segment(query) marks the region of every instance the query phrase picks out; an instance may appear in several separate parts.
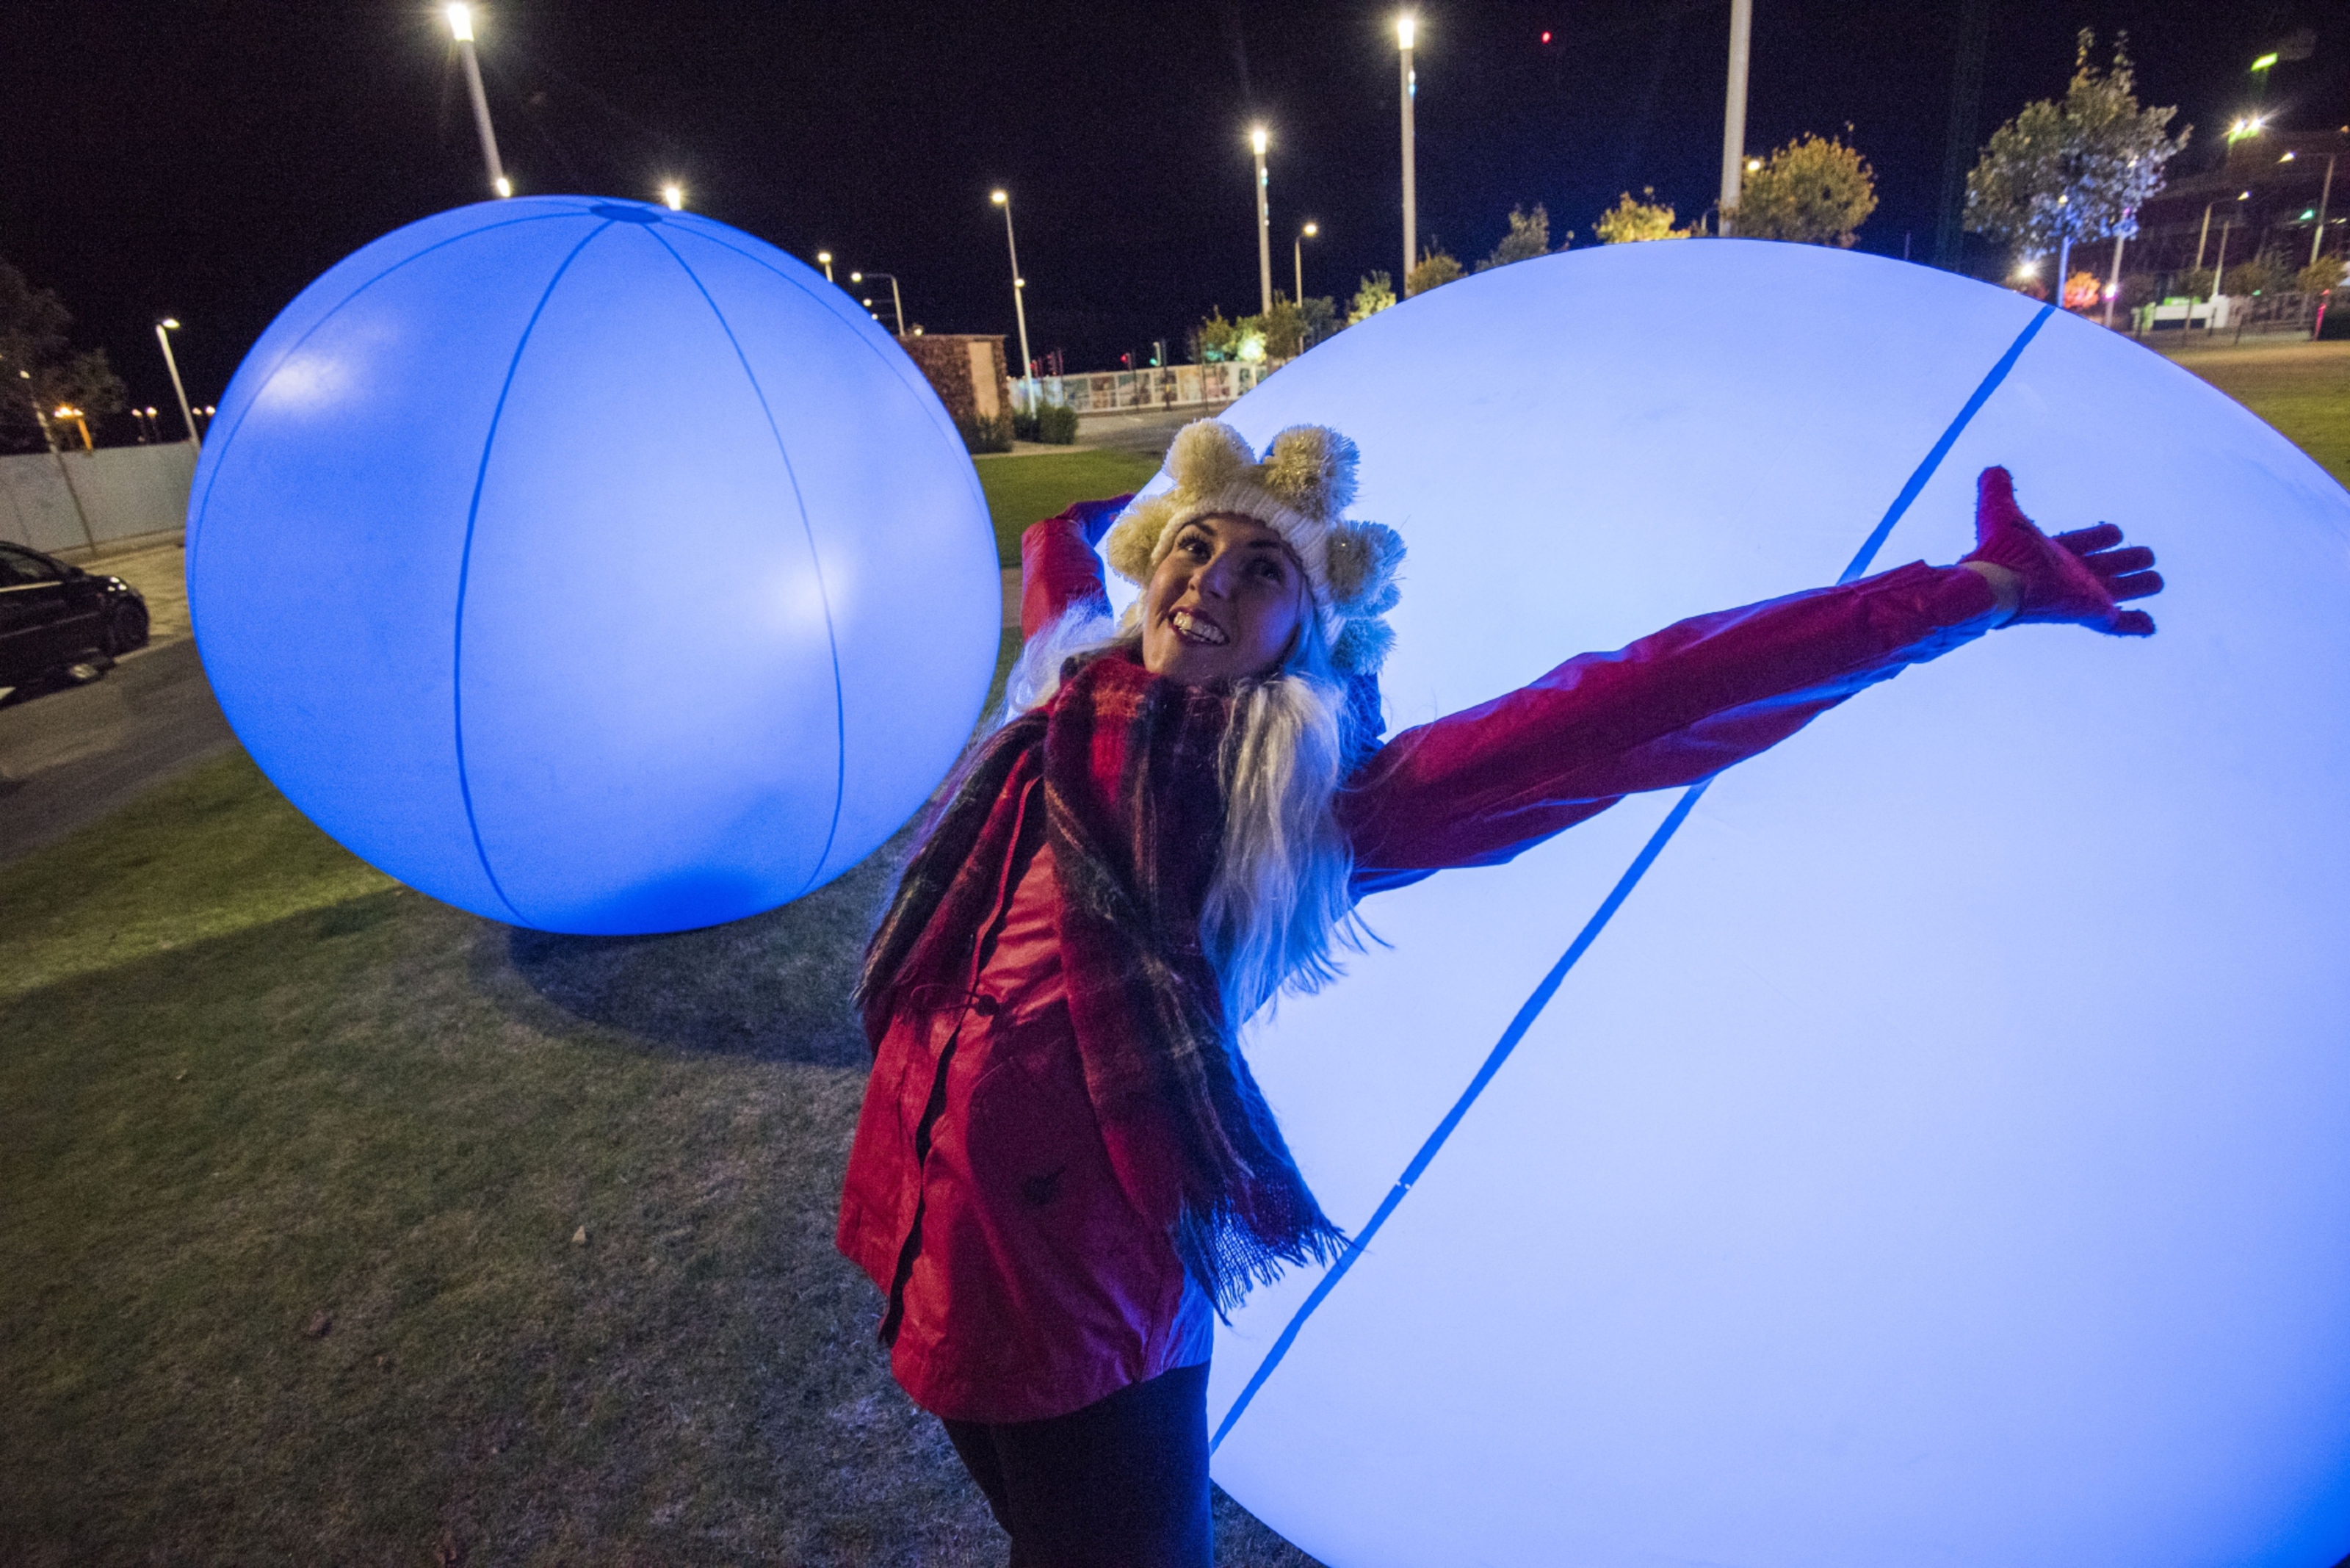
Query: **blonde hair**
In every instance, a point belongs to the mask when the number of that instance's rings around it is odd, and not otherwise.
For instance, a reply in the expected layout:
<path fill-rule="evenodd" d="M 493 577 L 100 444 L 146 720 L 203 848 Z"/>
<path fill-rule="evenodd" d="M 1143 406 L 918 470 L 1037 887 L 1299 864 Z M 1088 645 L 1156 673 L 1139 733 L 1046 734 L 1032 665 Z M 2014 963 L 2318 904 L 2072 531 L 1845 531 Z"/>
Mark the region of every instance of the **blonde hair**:
<path fill-rule="evenodd" d="M 1238 682 L 1218 762 L 1226 815 L 1217 866 L 1201 909 L 1201 943 L 1217 971 L 1227 1019 L 1235 1030 L 1282 992 L 1313 992 L 1340 975 L 1339 950 L 1361 950 L 1363 935 L 1351 898 L 1352 852 L 1336 820 L 1334 804 L 1354 761 L 1346 731 L 1347 695 L 1333 669 L 1327 637 L 1309 607 L 1288 656 L 1267 673 Z M 1120 650 L 1139 658 L 1139 618 L 1120 623 L 1082 604 L 1026 640 L 1007 682 L 1006 722 L 1051 700 L 1069 660 Z"/>

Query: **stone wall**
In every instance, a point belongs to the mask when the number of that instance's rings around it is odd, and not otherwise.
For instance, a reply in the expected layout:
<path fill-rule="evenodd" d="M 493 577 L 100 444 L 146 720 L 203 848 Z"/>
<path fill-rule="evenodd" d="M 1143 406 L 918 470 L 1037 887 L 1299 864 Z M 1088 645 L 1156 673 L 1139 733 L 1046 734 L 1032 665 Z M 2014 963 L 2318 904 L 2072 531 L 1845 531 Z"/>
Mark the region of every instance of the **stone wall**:
<path fill-rule="evenodd" d="M 959 421 L 978 418 L 993 420 L 1008 417 L 1013 405 L 1003 335 L 923 334 L 897 339 L 931 384 L 951 415 Z"/>

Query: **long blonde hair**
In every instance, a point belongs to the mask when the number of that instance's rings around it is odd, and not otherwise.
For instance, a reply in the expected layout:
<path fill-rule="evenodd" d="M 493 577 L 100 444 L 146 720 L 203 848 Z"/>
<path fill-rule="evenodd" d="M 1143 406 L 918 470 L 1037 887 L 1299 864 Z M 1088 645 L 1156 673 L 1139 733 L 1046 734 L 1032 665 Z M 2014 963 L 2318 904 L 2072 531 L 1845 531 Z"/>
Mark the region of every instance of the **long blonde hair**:
<path fill-rule="evenodd" d="M 1268 673 L 1238 683 L 1218 763 L 1226 812 L 1218 863 L 1201 909 L 1201 944 L 1218 972 L 1227 1020 L 1236 1029 L 1281 992 L 1313 992 L 1340 975 L 1339 950 L 1361 950 L 1364 933 L 1352 909 L 1352 852 L 1336 823 L 1333 806 L 1353 763 L 1345 725 L 1347 697 L 1332 666 L 1327 638 L 1309 607 L 1288 656 Z M 1005 722 L 1050 701 L 1068 660 L 1119 650 L 1139 659 L 1140 631 L 1081 605 L 1027 639 L 1006 684 Z"/>

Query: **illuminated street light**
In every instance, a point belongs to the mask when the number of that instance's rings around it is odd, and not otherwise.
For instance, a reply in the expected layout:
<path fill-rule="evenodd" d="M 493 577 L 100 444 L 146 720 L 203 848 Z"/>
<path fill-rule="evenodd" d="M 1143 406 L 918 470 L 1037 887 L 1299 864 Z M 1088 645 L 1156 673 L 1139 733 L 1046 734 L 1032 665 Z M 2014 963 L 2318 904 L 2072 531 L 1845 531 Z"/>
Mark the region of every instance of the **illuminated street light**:
<path fill-rule="evenodd" d="M 1271 308 L 1268 179 L 1265 161 L 1269 134 L 1262 125 L 1251 129 L 1250 140 L 1253 153 L 1256 219 L 1259 238 L 1261 312 L 1269 312 Z"/>
<path fill-rule="evenodd" d="M 1302 272 L 1302 240 L 1305 237 L 1315 237 L 1318 234 L 1318 223 L 1309 221 L 1303 225 L 1297 238 L 1294 243 L 1294 256 L 1296 293 L 1295 297 L 1301 306 L 1304 296 Z"/>
<path fill-rule="evenodd" d="M 2230 144 L 2260 134 L 2265 128 L 2266 117 L 2255 115 L 2238 118 L 2231 125 L 2227 134 L 2227 140 Z"/>
<path fill-rule="evenodd" d="M 2319 202 L 2314 210 L 2314 223 L 2309 264 L 2314 266 L 2319 259 L 2330 202 L 2330 190 L 2338 154 L 2329 153 Z M 2289 150 L 2278 160 L 2282 163 L 2294 161 L 2296 153 Z"/>
<path fill-rule="evenodd" d="M 201 443 L 167 332 L 179 328 L 181 324 L 173 317 L 166 316 L 157 322 L 155 330 L 182 411 L 191 446 L 200 454 Z"/>
<path fill-rule="evenodd" d="M 1032 363 L 1024 318 L 1024 282 L 1018 268 L 1012 212 L 1007 191 L 1001 189 L 991 192 L 991 202 L 1003 208 L 1006 224 L 1007 246 L 1012 268 L 1016 317 L 1020 342 L 1024 383 L 1030 379 L 1029 369 Z"/>
<path fill-rule="evenodd" d="M 868 277 L 886 279 L 890 283 L 893 305 L 897 324 L 897 334 L 901 337 L 907 335 L 898 279 L 892 273 L 881 272 L 868 274 L 853 272 L 851 275 L 852 283 L 861 282 Z"/>
<path fill-rule="evenodd" d="M 675 183 L 668 183 L 661 188 L 661 196 L 668 208 L 672 211 L 680 211 L 682 207 L 684 194 L 681 187 Z"/>
<path fill-rule="evenodd" d="M 503 171 L 476 56 L 469 5 L 450 4 L 444 13 L 460 53 L 491 188 L 501 198 L 512 196 L 512 185 Z"/>
<path fill-rule="evenodd" d="M 827 250 L 820 250 L 816 254 L 816 259 L 822 267 L 828 283 L 833 281 L 832 273 L 832 254 Z"/>
<path fill-rule="evenodd" d="M 1397 279 L 1400 292 L 1416 260 L 1416 207 L 1414 129 L 1414 104 L 1416 97 L 1416 74 L 1413 62 L 1416 35 L 1416 16 L 1406 12 L 1396 21 L 1399 49 L 1404 271 Z"/>

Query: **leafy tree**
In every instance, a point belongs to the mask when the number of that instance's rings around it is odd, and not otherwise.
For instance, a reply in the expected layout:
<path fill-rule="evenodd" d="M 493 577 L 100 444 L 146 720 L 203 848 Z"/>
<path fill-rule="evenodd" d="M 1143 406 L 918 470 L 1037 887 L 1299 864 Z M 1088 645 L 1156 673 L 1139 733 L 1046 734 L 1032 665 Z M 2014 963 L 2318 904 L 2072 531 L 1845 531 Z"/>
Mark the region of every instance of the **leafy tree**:
<path fill-rule="evenodd" d="M 59 296 L 52 290 L 34 286 L 16 266 L 0 260 L 0 449 L 38 450 L 44 442 L 35 408 L 46 410 L 63 405 L 79 409 L 91 420 L 120 411 L 125 405 L 125 387 L 111 369 L 103 349 L 71 352 L 68 334 L 72 318 Z"/>
<path fill-rule="evenodd" d="M 2110 68 L 2102 71 L 2089 61 L 2095 34 L 2085 28 L 2078 36 L 2075 69 L 2064 101 L 2036 100 L 1992 134 L 1967 181 L 1966 227 L 2010 243 L 2024 254 L 2058 254 L 2060 276 L 2069 265 L 2069 251 L 2076 242 L 2137 234 L 2136 214 L 2164 183 L 2163 165 L 2187 144 L 2191 127 L 2173 138 L 2166 134 L 2176 107 L 2140 109 L 2124 40 L 2117 40 Z"/>
<path fill-rule="evenodd" d="M 2340 259 L 2323 255 L 2316 261 L 2298 272 L 2295 276 L 2295 287 L 2302 293 L 2317 294 L 2340 286 L 2345 275 L 2345 265 Z"/>
<path fill-rule="evenodd" d="M 1856 229 L 1877 206 L 1872 170 L 1864 157 L 1840 140 L 1808 135 L 1774 151 L 1742 183 L 1740 198 L 1725 229 L 1740 236 L 1848 247 L 1853 244 Z"/>
<path fill-rule="evenodd" d="M 1447 252 L 1433 245 L 1424 250 L 1420 261 L 1408 272 L 1405 281 L 1405 297 L 1415 296 L 1461 277 L 1465 273 L 1458 260 Z"/>
<path fill-rule="evenodd" d="M 2246 260 L 2230 264 L 2220 280 L 2221 285 L 2231 296 L 2272 295 L 2283 291 L 2294 276 L 2288 265 L 2273 250 L 2265 250 Z"/>
<path fill-rule="evenodd" d="M 1360 323 L 1380 311 L 1398 304 L 1389 273 L 1382 270 L 1374 272 L 1363 277 L 1352 299 L 1347 321 L 1349 326 Z"/>
<path fill-rule="evenodd" d="M 1476 270 L 1482 271 L 1545 254 L 1549 250 L 1548 221 L 1545 207 L 1538 202 L 1528 213 L 1513 206 L 1508 217 L 1508 233 L 1487 258 L 1478 264 Z"/>
<path fill-rule="evenodd" d="M 1622 193 L 1617 206 L 1601 214 L 1595 226 L 1602 244 L 1689 237 L 1691 231 L 1674 229 L 1675 210 L 1670 205 L 1653 202 L 1653 187 L 1644 187 L 1644 200 L 1636 202 L 1627 192 Z"/>
<path fill-rule="evenodd" d="M 2065 280 L 2063 305 L 2066 310 L 2087 310 L 2096 306 L 2102 296 L 2102 283 L 2095 275 L 2087 271 L 2078 271 Z"/>
<path fill-rule="evenodd" d="M 1275 290 L 1271 309 L 1263 316 L 1261 322 L 1266 357 L 1271 359 L 1286 360 L 1303 352 L 1306 320 L 1302 307 Z"/>
<path fill-rule="evenodd" d="M 1334 296 L 1305 296 L 1299 303 L 1305 324 L 1304 343 L 1309 347 L 1325 339 L 1332 333 L 1336 323 L 1336 307 Z"/>
<path fill-rule="evenodd" d="M 1236 358 L 1238 329 L 1235 324 L 1222 317 L 1219 306 L 1211 308 L 1211 315 L 1192 328 L 1190 337 L 1192 359 L 1195 364 L 1215 363 Z"/>

